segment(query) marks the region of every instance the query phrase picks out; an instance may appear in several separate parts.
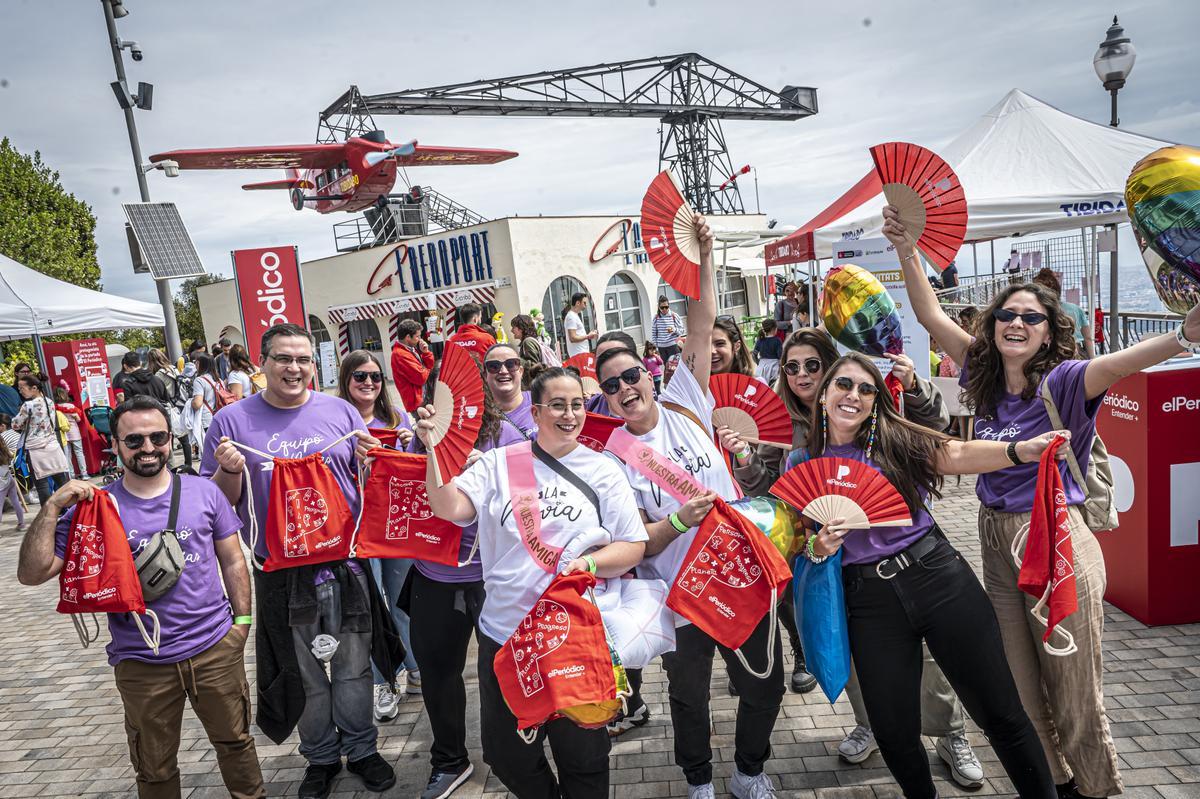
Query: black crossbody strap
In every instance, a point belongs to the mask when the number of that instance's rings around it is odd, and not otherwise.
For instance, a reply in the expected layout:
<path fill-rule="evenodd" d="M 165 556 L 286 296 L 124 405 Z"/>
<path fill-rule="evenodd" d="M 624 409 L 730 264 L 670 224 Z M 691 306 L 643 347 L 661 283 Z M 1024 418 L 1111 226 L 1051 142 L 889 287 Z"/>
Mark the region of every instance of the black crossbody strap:
<path fill-rule="evenodd" d="M 177 527 L 177 519 L 179 510 L 180 498 L 181 478 L 177 473 L 173 473 L 172 478 L 170 508 L 168 522 L 165 532 L 169 532 L 175 534 Z"/>
<path fill-rule="evenodd" d="M 531 446 L 533 455 L 546 466 L 550 468 L 577 488 L 591 501 L 595 508 L 600 525 L 604 527 L 604 521 L 598 497 L 594 489 L 559 461 L 545 451 L 535 439 Z"/>

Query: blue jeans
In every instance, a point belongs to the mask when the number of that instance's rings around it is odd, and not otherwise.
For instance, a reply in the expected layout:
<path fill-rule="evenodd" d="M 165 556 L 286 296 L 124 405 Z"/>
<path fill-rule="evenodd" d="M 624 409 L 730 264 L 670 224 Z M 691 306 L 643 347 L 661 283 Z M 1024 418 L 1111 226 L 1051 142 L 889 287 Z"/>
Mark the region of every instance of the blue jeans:
<path fill-rule="evenodd" d="M 405 670 L 415 671 L 419 669 L 410 641 L 410 617 L 397 604 L 413 563 L 412 559 L 369 559 L 372 574 L 389 609 L 404 646 L 406 654 L 403 666 Z M 381 684 L 387 680 L 372 663 L 372 668 L 375 684 Z"/>
<path fill-rule="evenodd" d="M 306 698 L 304 709 L 297 726 L 300 738 L 299 752 L 311 763 L 326 765 L 339 762 L 343 755 L 350 761 L 360 760 L 376 752 L 377 732 L 373 718 L 373 687 L 369 675 L 371 632 L 341 632 L 342 613 L 340 587 L 336 580 L 330 580 L 317 586 L 318 618 L 314 623 L 292 627 L 293 639 Z M 320 633 L 329 634 L 339 641 L 327 675 L 323 664 L 311 652 L 312 640 Z M 366 575 L 357 575 L 365 593 Z"/>

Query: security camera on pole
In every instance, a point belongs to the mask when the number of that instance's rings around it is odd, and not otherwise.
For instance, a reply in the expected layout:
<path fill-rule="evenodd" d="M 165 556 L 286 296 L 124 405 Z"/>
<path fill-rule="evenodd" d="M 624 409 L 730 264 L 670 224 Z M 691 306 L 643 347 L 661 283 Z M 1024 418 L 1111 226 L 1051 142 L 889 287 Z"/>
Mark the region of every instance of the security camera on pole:
<path fill-rule="evenodd" d="M 151 202 L 144 170 L 133 111 L 134 107 L 148 111 L 152 108 L 153 85 L 139 81 L 137 95 L 129 93 L 121 50 L 129 49 L 134 60 L 140 62 L 145 55 L 137 41 L 123 40 L 118 36 L 115 19 L 127 16 L 129 12 L 123 5 L 122 0 L 101 0 L 112 50 L 117 80 L 111 85 L 124 114 L 142 202 Z M 156 290 L 164 315 L 164 334 L 169 358 L 174 361 L 182 356 L 182 352 L 169 280 L 155 280 Z"/>

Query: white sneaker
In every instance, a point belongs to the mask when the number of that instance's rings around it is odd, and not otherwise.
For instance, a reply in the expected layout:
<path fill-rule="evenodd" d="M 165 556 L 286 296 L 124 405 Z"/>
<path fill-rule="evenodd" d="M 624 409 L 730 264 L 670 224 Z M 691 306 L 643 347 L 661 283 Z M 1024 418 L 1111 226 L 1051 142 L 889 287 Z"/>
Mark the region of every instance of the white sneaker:
<path fill-rule="evenodd" d="M 735 773 L 729 784 L 730 793 L 737 799 L 773 799 L 775 795 L 775 789 L 768 775 L 764 772 L 754 776 L 748 776 L 735 769 Z"/>
<path fill-rule="evenodd" d="M 936 742 L 935 749 L 940 758 L 947 764 L 956 783 L 964 788 L 977 788 L 983 786 L 984 772 L 965 735 L 960 733 L 939 738 Z"/>
<path fill-rule="evenodd" d="M 420 672 L 416 670 L 407 671 L 405 690 L 406 694 L 420 695 L 422 692 L 422 685 Z"/>
<path fill-rule="evenodd" d="M 650 713 L 647 706 L 643 702 L 639 707 L 611 722 L 607 726 L 607 730 L 610 737 L 616 737 L 636 727 L 644 726 L 650 719 Z"/>
<path fill-rule="evenodd" d="M 376 721 L 390 721 L 398 716 L 399 706 L 399 698 L 387 684 L 375 684 L 374 717 Z"/>
<path fill-rule="evenodd" d="M 864 725 L 857 725 L 842 741 L 837 748 L 839 756 L 848 763 L 855 764 L 863 762 L 873 753 L 879 750 L 871 729 Z"/>
<path fill-rule="evenodd" d="M 688 799 L 715 799 L 715 791 L 712 782 L 699 786 L 689 784 L 688 789 Z"/>

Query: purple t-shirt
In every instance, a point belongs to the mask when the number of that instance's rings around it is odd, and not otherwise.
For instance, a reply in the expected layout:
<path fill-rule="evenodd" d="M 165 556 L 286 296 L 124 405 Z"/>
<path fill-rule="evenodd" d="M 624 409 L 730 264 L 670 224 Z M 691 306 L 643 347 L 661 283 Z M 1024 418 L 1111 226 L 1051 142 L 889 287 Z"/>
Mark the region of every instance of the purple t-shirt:
<path fill-rule="evenodd" d="M 107 613 L 111 640 L 107 650 L 110 666 L 126 659 L 165 664 L 181 662 L 209 649 L 224 637 L 232 625 L 231 608 L 223 589 L 213 542 L 237 534 L 241 524 L 224 495 L 212 481 L 181 474 L 181 499 L 177 520 L 177 534 L 186 561 L 178 582 L 165 595 L 146 605 L 158 615 L 161 631 L 160 647 L 157 656 L 149 649 L 129 613 Z M 170 507 L 170 488 L 156 498 L 144 499 L 132 496 L 119 481 L 106 489 L 115 501 L 132 550 L 136 555 L 152 535 L 167 527 Z M 56 529 L 55 555 L 65 557 L 67 539 L 75 512 L 73 507 L 59 519 Z M 142 616 L 148 634 L 152 632 L 150 617 Z"/>
<path fill-rule="evenodd" d="M 1070 444 L 1081 471 L 1086 475 L 1095 428 L 1096 415 L 1103 402 L 1104 394 L 1088 401 L 1085 389 L 1085 373 L 1089 361 L 1073 360 L 1063 362 L 1052 369 L 1044 379 L 1048 383 L 1051 396 L 1064 424 L 1072 433 Z M 999 441 L 1025 440 L 1055 429 L 1048 414 L 1039 389 L 1034 397 L 1024 401 L 1019 395 L 1005 394 L 998 404 L 994 418 L 977 417 L 975 421 L 975 437 L 982 440 Z M 984 506 L 1003 512 L 1028 512 L 1032 509 L 1036 487 L 1038 463 L 1034 462 L 981 475 L 977 479 L 977 495 Z M 1059 461 L 1068 505 L 1082 504 L 1085 499 L 1085 491 L 1074 483 L 1067 461 Z M 960 385 L 966 386 L 968 368 L 964 366 L 960 376 Z"/>
<path fill-rule="evenodd" d="M 276 408 L 265 401 L 263 394 L 257 394 L 221 409 L 215 416 L 206 436 L 201 464 L 201 476 L 210 477 L 218 468 L 214 455 L 222 435 L 277 458 L 301 458 L 321 450 L 353 430 L 367 431 L 359 414 L 351 404 L 335 397 L 311 391 L 309 399 L 303 406 L 287 409 Z M 264 561 L 267 553 L 264 531 L 268 522 L 268 503 L 273 463 L 254 453 L 241 450 L 246 458 L 250 476 L 250 489 L 259 528 L 258 540 L 254 548 L 256 557 Z M 360 503 L 354 454 L 357 438 L 352 436 L 323 452 L 323 460 L 334 476 L 346 499 L 352 514 L 357 515 Z M 242 538 L 250 545 L 251 528 L 246 497 L 248 492 L 244 490 L 236 510 L 243 521 Z"/>
<path fill-rule="evenodd" d="M 926 493 L 921 491 L 922 504 L 913 514 L 913 525 L 905 527 L 876 527 L 865 529 L 855 529 L 846 533 L 842 549 L 843 564 L 874 563 L 906 549 L 931 530 L 934 521 L 927 508 Z M 878 469 L 877 465 L 866 457 L 863 450 L 854 445 L 827 445 L 824 455 L 830 457 L 840 457 L 859 461 Z M 783 471 L 790 469 L 796 463 L 789 458 Z"/>
<path fill-rule="evenodd" d="M 531 410 L 532 406 L 529 392 L 524 392 L 522 404 L 516 409 L 507 413 L 507 419 L 502 418 L 496 441 L 486 442 L 477 448 L 484 452 L 525 441 L 527 435 L 531 440 L 536 438 L 536 426 L 533 422 Z M 423 560 L 415 560 L 414 565 L 426 578 L 444 583 L 463 583 L 483 580 L 480 552 L 477 550 L 469 563 L 461 568 Z M 467 559 L 478 533 L 477 522 L 464 527 L 458 556 L 460 562 Z M 414 437 L 410 450 L 424 452 L 419 440 Z M 522 436 L 522 428 L 526 434 Z"/>

